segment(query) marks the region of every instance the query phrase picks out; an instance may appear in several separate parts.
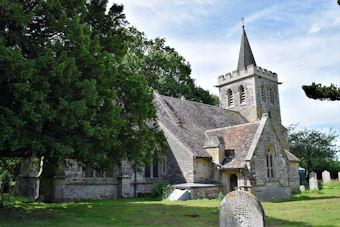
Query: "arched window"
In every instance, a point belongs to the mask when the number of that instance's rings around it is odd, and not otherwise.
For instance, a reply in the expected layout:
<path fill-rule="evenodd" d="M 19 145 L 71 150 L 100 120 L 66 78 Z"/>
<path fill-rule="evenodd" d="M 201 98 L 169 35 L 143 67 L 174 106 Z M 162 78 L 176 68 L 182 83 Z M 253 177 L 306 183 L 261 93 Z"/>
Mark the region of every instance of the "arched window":
<path fill-rule="evenodd" d="M 272 147 L 270 146 L 268 146 L 266 153 L 266 161 L 267 173 L 267 177 L 270 179 L 274 177 L 274 167 L 273 163 L 274 159 L 273 160 L 274 154 L 274 152 Z"/>
<path fill-rule="evenodd" d="M 233 106 L 234 104 L 234 100 L 233 93 L 231 89 L 229 89 L 227 93 L 228 99 L 228 106 Z"/>
<path fill-rule="evenodd" d="M 274 104 L 274 93 L 272 88 L 270 88 L 269 93 L 269 97 L 271 105 L 272 104 Z"/>
<path fill-rule="evenodd" d="M 240 93 L 240 104 L 241 104 L 245 103 L 246 99 L 246 94 L 244 86 L 241 85 L 239 88 L 239 93 L 240 91 L 239 95 Z"/>
<path fill-rule="evenodd" d="M 266 95 L 265 90 L 265 88 L 263 84 L 261 87 L 261 100 L 264 104 L 266 102 L 266 98 L 265 93 Z"/>

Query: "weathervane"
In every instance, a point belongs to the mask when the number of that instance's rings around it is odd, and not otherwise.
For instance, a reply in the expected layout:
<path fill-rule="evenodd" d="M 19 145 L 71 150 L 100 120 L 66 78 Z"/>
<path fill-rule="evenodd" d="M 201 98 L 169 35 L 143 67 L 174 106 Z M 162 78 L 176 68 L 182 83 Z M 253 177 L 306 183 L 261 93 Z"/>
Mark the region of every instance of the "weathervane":
<path fill-rule="evenodd" d="M 241 18 L 242 24 L 242 28 L 244 28 L 244 18 L 243 17 Z"/>

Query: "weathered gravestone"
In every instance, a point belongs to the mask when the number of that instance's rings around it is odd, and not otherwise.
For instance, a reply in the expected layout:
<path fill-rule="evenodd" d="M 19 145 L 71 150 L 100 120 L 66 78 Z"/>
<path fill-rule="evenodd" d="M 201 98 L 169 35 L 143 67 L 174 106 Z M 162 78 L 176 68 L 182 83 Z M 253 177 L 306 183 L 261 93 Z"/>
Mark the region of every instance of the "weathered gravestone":
<path fill-rule="evenodd" d="M 340 170 L 338 173 L 338 179 L 340 183 Z"/>
<path fill-rule="evenodd" d="M 301 192 L 305 191 L 306 190 L 304 185 L 300 185 L 300 188 L 299 188 Z"/>
<path fill-rule="evenodd" d="M 309 175 L 309 189 L 312 190 L 319 190 L 318 185 L 317 178 L 317 174 L 314 172 L 310 172 Z"/>
<path fill-rule="evenodd" d="M 326 183 L 331 181 L 330 172 L 329 172 L 326 170 L 325 169 L 322 173 L 322 177 L 323 183 Z"/>
<path fill-rule="evenodd" d="M 248 192 L 242 191 L 233 191 L 227 194 L 221 202 L 219 218 L 220 227 L 260 227 L 265 226 L 265 217 L 264 210 L 261 204 L 254 195 Z"/>

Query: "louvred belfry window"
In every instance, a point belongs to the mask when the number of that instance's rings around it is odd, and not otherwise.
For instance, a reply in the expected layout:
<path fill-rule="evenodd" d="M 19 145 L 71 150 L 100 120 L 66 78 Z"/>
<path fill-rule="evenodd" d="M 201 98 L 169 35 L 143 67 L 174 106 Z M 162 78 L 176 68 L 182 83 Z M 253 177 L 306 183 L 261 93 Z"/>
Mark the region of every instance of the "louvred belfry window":
<path fill-rule="evenodd" d="M 261 91 L 261 99 L 264 104 L 266 102 L 265 95 L 265 89 L 263 85 L 262 84 Z"/>
<path fill-rule="evenodd" d="M 272 87 L 269 92 L 269 97 L 271 105 L 272 104 L 274 104 L 274 95 Z"/>
<path fill-rule="evenodd" d="M 246 99 L 246 94 L 244 86 L 241 85 L 239 89 L 240 93 L 240 102 L 241 104 L 245 103 Z"/>
<path fill-rule="evenodd" d="M 234 104 L 234 100 L 233 93 L 231 89 L 229 89 L 227 93 L 228 99 L 228 106 L 233 106 Z"/>

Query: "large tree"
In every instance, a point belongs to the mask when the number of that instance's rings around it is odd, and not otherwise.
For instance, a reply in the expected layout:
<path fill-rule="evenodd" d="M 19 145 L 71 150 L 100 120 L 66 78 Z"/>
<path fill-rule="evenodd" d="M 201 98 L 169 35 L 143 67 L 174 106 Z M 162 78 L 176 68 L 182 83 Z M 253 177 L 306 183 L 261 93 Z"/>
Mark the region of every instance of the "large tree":
<path fill-rule="evenodd" d="M 123 159 L 142 161 L 145 157 L 149 157 L 157 142 L 164 148 L 164 138 L 156 124 L 156 117 L 152 94 L 143 75 L 123 64 L 123 59 L 126 54 L 128 37 L 124 29 L 125 19 L 122 6 L 114 5 L 105 14 L 107 1 L 63 0 L 30 0 L 26 1 L 14 0 L 5 0 L 0 3 L 0 146 L 0 156 L 36 157 L 45 156 L 45 159 L 54 159 L 75 158 L 86 163 L 100 162 L 101 163 L 118 162 Z"/>
<path fill-rule="evenodd" d="M 191 78 L 191 66 L 175 49 L 165 45 L 165 39 L 157 38 L 153 40 L 147 39 L 144 33 L 139 31 L 135 27 L 130 27 L 128 31 L 130 38 L 128 44 L 128 53 L 126 56 L 125 61 L 132 71 L 135 70 L 145 76 L 149 86 L 158 91 L 160 94 L 173 97 L 180 98 L 184 97 L 185 99 L 204 103 L 214 105 L 218 105 L 218 98 L 202 88 L 196 85 L 194 79 Z"/>
<path fill-rule="evenodd" d="M 309 172 L 313 171 L 317 173 L 321 177 L 321 172 L 326 169 L 331 170 L 335 172 L 340 170 L 334 170 L 334 162 L 337 156 L 336 156 L 339 151 L 339 147 L 337 147 L 336 142 L 337 135 L 332 131 L 325 133 L 314 129 L 310 130 L 310 129 L 299 130 L 295 127 L 290 127 L 288 135 L 289 135 L 289 141 L 290 151 L 301 160 L 301 166 Z"/>

